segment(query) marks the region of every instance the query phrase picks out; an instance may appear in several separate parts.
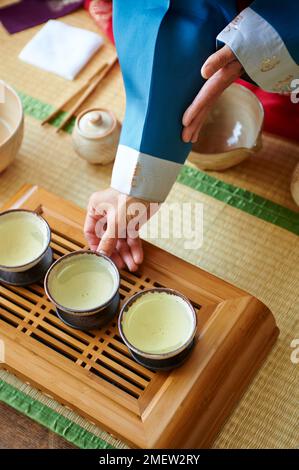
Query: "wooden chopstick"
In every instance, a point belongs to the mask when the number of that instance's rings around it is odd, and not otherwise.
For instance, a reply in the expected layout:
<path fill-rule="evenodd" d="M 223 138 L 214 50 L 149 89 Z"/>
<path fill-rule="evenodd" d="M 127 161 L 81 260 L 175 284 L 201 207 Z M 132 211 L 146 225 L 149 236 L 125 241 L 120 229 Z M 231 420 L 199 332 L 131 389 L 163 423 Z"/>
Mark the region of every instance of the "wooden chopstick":
<path fill-rule="evenodd" d="M 98 77 L 91 81 L 88 87 L 82 95 L 74 105 L 69 111 L 59 126 L 56 130 L 56 132 L 59 132 L 72 117 L 77 110 L 89 96 L 94 90 L 97 86 L 104 78 L 109 72 L 118 60 L 117 56 L 115 56 L 109 63 L 106 68 L 102 71 Z"/>
<path fill-rule="evenodd" d="M 76 96 L 87 88 L 95 77 L 103 71 L 109 64 L 106 62 L 99 67 L 99 68 L 83 85 L 62 103 L 41 122 L 41 126 L 47 123 L 53 119 L 60 111 L 62 111 L 65 106 Z"/>

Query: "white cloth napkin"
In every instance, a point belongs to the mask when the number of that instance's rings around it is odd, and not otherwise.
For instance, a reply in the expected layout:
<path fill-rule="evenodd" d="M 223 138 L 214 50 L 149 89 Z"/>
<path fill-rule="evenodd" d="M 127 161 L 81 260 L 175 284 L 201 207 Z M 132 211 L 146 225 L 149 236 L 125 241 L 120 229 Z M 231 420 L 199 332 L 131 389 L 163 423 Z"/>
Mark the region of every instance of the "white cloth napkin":
<path fill-rule="evenodd" d="M 19 58 L 24 61 L 47 71 L 55 73 L 68 80 L 72 80 L 101 46 L 103 43 L 103 39 L 98 34 L 79 28 L 68 25 L 60 21 L 53 20 L 49 20 L 45 25 L 29 42 L 20 53 Z"/>

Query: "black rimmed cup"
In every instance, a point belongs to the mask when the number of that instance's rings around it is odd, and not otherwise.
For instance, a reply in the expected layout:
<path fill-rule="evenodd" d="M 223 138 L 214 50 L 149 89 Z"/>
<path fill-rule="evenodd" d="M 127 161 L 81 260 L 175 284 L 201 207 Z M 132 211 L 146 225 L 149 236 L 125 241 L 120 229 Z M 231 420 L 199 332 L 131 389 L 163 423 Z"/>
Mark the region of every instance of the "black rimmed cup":
<path fill-rule="evenodd" d="M 86 331 L 99 328 L 110 322 L 118 311 L 120 299 L 119 293 L 120 277 L 117 267 L 111 259 L 104 255 L 94 251 L 84 250 L 79 250 L 63 256 L 53 263 L 46 275 L 44 285 L 47 295 L 56 308 L 56 313 L 61 320 L 68 325 L 74 328 Z"/>
<path fill-rule="evenodd" d="M 0 213 L 0 281 L 7 284 L 18 286 L 25 286 L 43 279 L 47 271 L 53 260 L 53 255 L 50 247 L 51 235 L 51 231 L 49 226 L 45 219 L 40 215 L 33 211 L 22 209 L 12 209 Z"/>
<path fill-rule="evenodd" d="M 124 342 L 129 349 L 131 354 L 136 361 L 146 367 L 153 370 L 169 370 L 179 366 L 187 359 L 193 347 L 197 324 L 197 319 L 195 311 L 189 300 L 182 294 L 176 290 L 165 288 L 154 288 L 139 292 L 130 298 L 123 306 L 119 316 L 118 325 L 120 334 Z"/>

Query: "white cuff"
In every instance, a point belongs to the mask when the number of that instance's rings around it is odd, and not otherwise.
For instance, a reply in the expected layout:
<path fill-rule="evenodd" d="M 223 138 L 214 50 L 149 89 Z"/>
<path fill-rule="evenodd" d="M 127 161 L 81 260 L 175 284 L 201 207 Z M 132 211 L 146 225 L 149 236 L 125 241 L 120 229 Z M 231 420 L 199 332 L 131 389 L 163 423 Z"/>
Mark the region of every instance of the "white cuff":
<path fill-rule="evenodd" d="M 139 198 L 150 201 L 163 202 L 166 198 L 177 177 L 182 165 L 175 162 L 169 161 L 146 154 L 124 145 L 119 145 L 112 173 L 111 187 L 123 193 Z"/>
<path fill-rule="evenodd" d="M 257 83 L 262 88 L 271 92 L 291 92 L 293 88 L 291 83 L 294 79 L 299 77 L 299 67 L 293 59 L 288 51 L 287 47 L 278 33 L 265 19 L 250 8 L 246 8 L 217 36 L 217 40 L 221 41 L 229 46 L 241 63 L 249 77 Z"/>

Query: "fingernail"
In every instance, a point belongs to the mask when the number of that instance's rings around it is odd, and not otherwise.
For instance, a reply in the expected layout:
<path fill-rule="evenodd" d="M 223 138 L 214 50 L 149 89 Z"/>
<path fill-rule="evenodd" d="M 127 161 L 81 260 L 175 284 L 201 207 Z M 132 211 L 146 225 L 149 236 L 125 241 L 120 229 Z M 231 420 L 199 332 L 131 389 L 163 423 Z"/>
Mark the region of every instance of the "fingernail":
<path fill-rule="evenodd" d="M 209 72 L 210 66 L 208 65 L 204 65 L 201 70 L 201 74 L 204 79 L 208 79 L 209 77 Z"/>
<path fill-rule="evenodd" d="M 187 143 L 189 142 L 190 138 L 188 136 L 184 135 L 184 132 L 182 135 L 182 140 Z"/>

